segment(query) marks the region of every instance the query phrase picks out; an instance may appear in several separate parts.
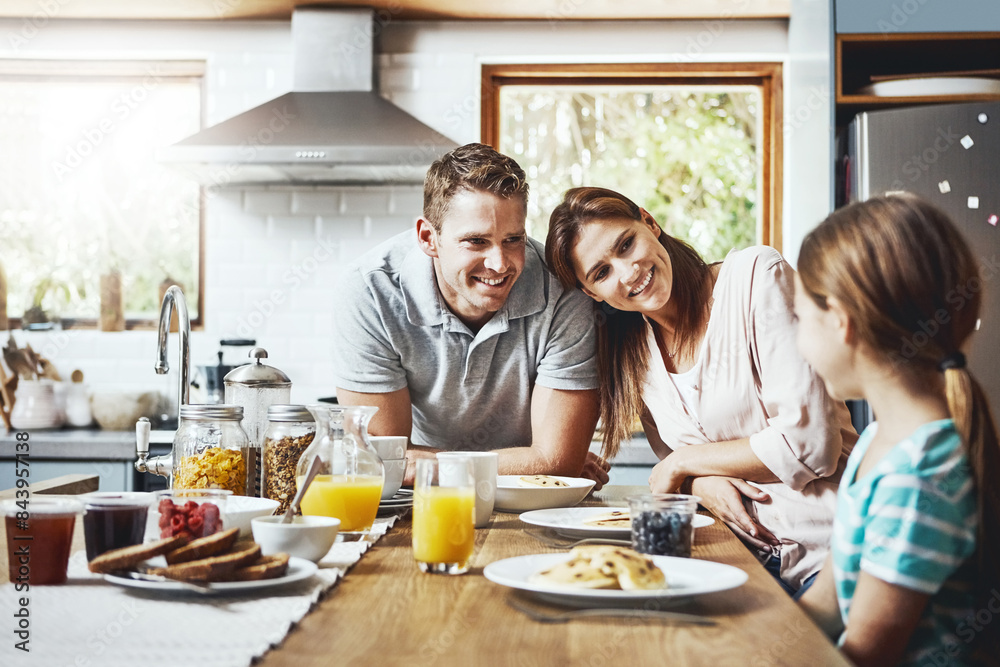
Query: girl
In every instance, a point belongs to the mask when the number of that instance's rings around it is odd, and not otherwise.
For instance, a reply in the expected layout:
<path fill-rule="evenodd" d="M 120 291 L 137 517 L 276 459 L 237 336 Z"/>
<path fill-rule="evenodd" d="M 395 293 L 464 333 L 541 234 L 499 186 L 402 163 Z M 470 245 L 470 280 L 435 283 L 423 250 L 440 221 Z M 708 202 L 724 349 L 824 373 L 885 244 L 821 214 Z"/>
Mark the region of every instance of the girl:
<path fill-rule="evenodd" d="M 823 378 L 831 396 L 868 399 L 878 419 L 863 432 L 847 465 L 839 491 L 830 557 L 813 587 L 801 600 L 802 607 L 832 636 L 840 635 L 843 652 L 858 665 L 916 664 L 947 665 L 979 661 L 973 652 L 999 635 L 998 628 L 978 625 L 975 611 L 997 605 L 998 533 L 998 494 L 986 486 L 985 473 L 1000 471 L 1000 460 L 996 432 L 983 393 L 967 369 L 961 349 L 977 325 L 981 294 L 965 288 L 980 284 L 975 259 L 955 227 L 940 210 L 912 195 L 889 195 L 839 209 L 806 237 L 801 249 L 794 307 L 799 320 L 798 347 Z"/>
<path fill-rule="evenodd" d="M 569 191 L 552 214 L 546 246 L 547 263 L 565 286 L 578 286 L 598 303 L 598 354 L 605 457 L 614 457 L 621 441 L 631 436 L 635 418 L 640 415 L 649 442 L 662 461 L 655 467 L 649 483 L 654 492 L 689 490 L 731 527 L 790 592 L 800 591 L 820 568 L 826 553 L 836 500 L 836 484 L 855 437 L 845 405 L 831 401 L 818 377 L 794 350 L 793 271 L 774 249 L 759 247 L 731 253 L 724 262 L 708 265 L 692 248 L 665 233 L 650 214 L 619 193 L 600 188 L 578 188 Z"/>

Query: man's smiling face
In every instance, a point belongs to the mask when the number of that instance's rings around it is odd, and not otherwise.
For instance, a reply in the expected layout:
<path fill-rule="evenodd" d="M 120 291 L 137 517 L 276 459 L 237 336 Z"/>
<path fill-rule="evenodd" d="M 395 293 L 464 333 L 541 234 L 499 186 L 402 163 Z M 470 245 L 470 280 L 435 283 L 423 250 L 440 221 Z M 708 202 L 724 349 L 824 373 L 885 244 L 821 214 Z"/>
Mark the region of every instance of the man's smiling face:
<path fill-rule="evenodd" d="M 453 313 L 474 331 L 482 327 L 505 303 L 515 282 L 524 268 L 526 239 L 525 222 L 526 211 L 521 201 L 513 198 L 507 199 L 480 190 L 465 190 L 452 197 L 438 232 L 423 218 L 418 223 L 418 238 L 424 252 L 434 258 L 434 268 L 439 290 Z"/>

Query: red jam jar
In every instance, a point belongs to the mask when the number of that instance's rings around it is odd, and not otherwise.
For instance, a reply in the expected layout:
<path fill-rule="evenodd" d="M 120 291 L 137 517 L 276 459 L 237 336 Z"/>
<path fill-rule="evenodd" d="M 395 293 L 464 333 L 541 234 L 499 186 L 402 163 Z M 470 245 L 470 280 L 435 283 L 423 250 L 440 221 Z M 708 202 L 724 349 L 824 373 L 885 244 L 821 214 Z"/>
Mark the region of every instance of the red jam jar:
<path fill-rule="evenodd" d="M 148 509 L 153 500 L 152 493 L 130 492 L 101 492 L 87 494 L 80 497 L 86 508 L 83 523 L 88 561 L 110 550 L 142 543 L 145 534 Z"/>
<path fill-rule="evenodd" d="M 84 506 L 74 499 L 33 495 L 27 499 L 10 499 L 2 501 L 0 508 L 5 518 L 10 582 L 15 584 L 44 585 L 65 583 L 75 521 L 77 516 L 84 511 Z"/>

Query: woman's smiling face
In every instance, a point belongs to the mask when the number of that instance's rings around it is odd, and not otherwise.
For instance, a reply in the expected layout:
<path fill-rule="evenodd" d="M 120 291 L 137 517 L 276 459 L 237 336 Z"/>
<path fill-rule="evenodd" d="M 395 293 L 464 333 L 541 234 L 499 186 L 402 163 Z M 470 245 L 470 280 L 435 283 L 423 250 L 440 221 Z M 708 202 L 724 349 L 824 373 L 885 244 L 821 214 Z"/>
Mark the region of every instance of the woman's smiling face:
<path fill-rule="evenodd" d="M 643 221 L 624 218 L 595 220 L 583 225 L 571 253 L 574 271 L 583 291 L 598 302 L 605 302 L 616 309 L 651 314 L 663 309 L 669 301 L 673 284 L 672 265 L 668 253 L 659 241 L 660 228 L 653 218 L 643 210 Z"/>

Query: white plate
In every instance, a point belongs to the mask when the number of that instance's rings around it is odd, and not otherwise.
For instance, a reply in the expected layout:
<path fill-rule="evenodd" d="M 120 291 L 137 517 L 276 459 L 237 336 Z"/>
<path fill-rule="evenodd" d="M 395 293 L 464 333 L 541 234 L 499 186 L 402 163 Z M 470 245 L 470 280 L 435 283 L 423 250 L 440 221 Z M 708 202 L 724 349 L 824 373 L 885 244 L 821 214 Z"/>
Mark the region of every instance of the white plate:
<path fill-rule="evenodd" d="M 491 563 L 484 568 L 484 576 L 494 583 L 535 594 L 539 597 L 559 604 L 584 607 L 595 606 L 636 606 L 654 600 L 669 604 L 673 604 L 696 596 L 735 588 L 745 583 L 748 577 L 744 571 L 735 567 L 706 560 L 660 556 L 650 556 L 656 566 L 664 572 L 668 585 L 666 589 L 624 591 L 568 588 L 544 583 L 529 583 L 528 579 L 535 573 L 569 559 L 569 553 L 524 555 Z"/>
<path fill-rule="evenodd" d="M 519 518 L 525 523 L 551 529 L 564 536 L 578 538 L 601 537 L 629 539 L 631 532 L 630 527 L 612 527 L 588 525 L 584 521 L 620 508 L 606 507 L 565 507 L 550 509 L 538 510 L 522 513 Z M 694 528 L 702 528 L 713 524 L 715 518 L 696 513 L 692 522 Z"/>
<path fill-rule="evenodd" d="M 316 563 L 300 558 L 290 557 L 288 569 L 285 576 L 273 579 L 237 582 L 222 582 L 209 584 L 210 594 L 235 594 L 254 590 L 272 588 L 281 586 L 306 579 L 313 575 L 317 570 Z M 182 583 L 168 581 L 164 582 L 138 580 L 106 573 L 103 578 L 110 583 L 129 588 L 142 589 L 161 592 L 193 594 L 197 595 L 202 594 L 185 587 Z"/>
<path fill-rule="evenodd" d="M 871 84 L 858 89 L 859 94 L 873 95 L 887 97 L 903 97 L 941 95 L 990 94 L 1000 93 L 1000 80 L 988 78 L 974 77 L 920 77 L 914 78 L 884 81 Z"/>
<path fill-rule="evenodd" d="M 495 501 L 495 509 L 503 511 L 514 512 L 572 506 L 583 500 L 595 485 L 593 480 L 571 477 L 551 476 L 568 484 L 566 487 L 552 487 L 522 486 L 519 480 L 522 475 L 499 475 L 497 479 L 497 487 Z"/>

